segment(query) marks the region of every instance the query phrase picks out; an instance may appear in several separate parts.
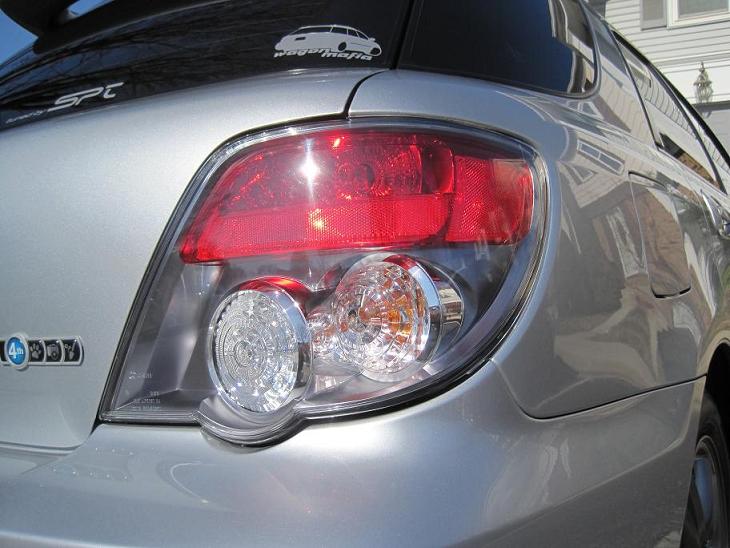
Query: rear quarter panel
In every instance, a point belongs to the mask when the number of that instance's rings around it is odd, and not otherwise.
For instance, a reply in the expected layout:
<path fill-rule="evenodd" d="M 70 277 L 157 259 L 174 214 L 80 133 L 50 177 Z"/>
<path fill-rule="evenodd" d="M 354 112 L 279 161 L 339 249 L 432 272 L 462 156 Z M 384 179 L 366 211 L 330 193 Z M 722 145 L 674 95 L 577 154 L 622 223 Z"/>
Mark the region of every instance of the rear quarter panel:
<path fill-rule="evenodd" d="M 630 174 L 647 173 L 660 180 L 668 169 L 665 159 L 656 150 L 632 81 L 607 29 L 596 29 L 596 44 L 601 56 L 600 87 L 589 97 L 570 99 L 523 91 L 471 79 L 404 71 L 383 73 L 366 81 L 358 90 L 350 110 L 351 116 L 385 115 L 448 119 L 515 136 L 535 148 L 545 162 L 548 182 L 548 223 L 542 265 L 522 321 L 493 357 L 523 409 L 536 418 L 555 416 L 593 407 L 635 394 L 697 377 L 706 370 L 709 341 L 718 336 L 714 331 L 722 290 L 709 249 L 714 240 L 693 181 L 677 176 L 683 196 L 682 216 L 684 239 L 674 243 L 684 247 L 691 290 L 662 300 L 653 293 Z"/>

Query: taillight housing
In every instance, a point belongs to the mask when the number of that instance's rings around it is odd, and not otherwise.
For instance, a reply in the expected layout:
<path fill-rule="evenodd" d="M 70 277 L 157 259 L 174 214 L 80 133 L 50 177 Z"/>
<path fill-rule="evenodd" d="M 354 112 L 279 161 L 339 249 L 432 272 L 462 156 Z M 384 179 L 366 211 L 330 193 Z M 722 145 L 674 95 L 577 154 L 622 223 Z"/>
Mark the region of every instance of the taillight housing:
<path fill-rule="evenodd" d="M 270 443 L 290 434 L 308 421 L 341 417 L 401 404 L 437 393 L 482 365 L 523 302 L 539 254 L 545 207 L 544 171 L 536 154 L 525 145 L 501 135 L 439 123 L 388 119 L 308 125 L 269 132 L 235 141 L 213 155 L 193 182 L 160 247 L 130 320 L 102 417 L 110 421 L 198 422 L 209 432 L 233 442 L 254 445 Z"/>

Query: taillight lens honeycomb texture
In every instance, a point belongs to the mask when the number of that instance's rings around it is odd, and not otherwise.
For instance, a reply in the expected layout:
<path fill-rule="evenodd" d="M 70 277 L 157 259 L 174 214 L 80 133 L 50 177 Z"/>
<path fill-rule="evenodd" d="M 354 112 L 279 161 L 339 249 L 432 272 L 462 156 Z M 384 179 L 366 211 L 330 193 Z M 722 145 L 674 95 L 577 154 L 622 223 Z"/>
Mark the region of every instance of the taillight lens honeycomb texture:
<path fill-rule="evenodd" d="M 300 138 L 285 139 L 262 150 L 244 156 L 229 166 L 199 212 L 182 245 L 181 255 L 187 263 L 208 262 L 255 255 L 334 249 L 408 245 L 426 242 L 476 242 L 503 244 L 518 242 L 529 230 L 532 212 L 533 184 L 530 167 L 524 159 L 504 158 L 429 134 L 379 131 L 361 133 L 340 131 Z"/>

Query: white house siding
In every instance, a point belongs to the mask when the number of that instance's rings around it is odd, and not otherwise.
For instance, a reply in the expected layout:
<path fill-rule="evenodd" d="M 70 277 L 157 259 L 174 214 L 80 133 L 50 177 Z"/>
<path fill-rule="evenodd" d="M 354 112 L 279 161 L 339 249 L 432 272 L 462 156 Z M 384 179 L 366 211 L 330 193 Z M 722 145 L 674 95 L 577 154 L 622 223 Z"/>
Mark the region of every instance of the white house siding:
<path fill-rule="evenodd" d="M 725 148 L 730 152 L 730 103 L 723 105 L 714 105 L 709 107 L 701 106 L 697 107 L 708 124 L 713 130 L 718 139 L 725 144 Z"/>

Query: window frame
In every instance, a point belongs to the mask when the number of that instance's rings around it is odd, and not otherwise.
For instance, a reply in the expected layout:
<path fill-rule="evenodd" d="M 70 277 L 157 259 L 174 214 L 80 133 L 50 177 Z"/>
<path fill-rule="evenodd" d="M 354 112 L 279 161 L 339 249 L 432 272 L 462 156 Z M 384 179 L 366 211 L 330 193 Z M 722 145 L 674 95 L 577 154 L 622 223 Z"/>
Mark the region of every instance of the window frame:
<path fill-rule="evenodd" d="M 691 104 L 667 78 L 649 62 L 650 69 L 652 68 L 657 76 L 673 95 L 675 99 L 693 131 L 712 168 L 718 186 L 710 185 L 719 190 L 724 194 L 727 194 L 725 183 L 716 164 L 708 150 L 703 139 L 698 132 L 697 125 L 701 128 L 724 159 L 726 163 L 730 166 L 730 157 L 727 151 L 722 145 L 719 140 L 706 122 Z"/>
<path fill-rule="evenodd" d="M 624 62 L 627 73 L 631 81 L 644 113 L 645 120 L 648 126 L 656 148 L 661 150 L 663 143 L 661 137 L 652 120 L 647 107 L 646 102 L 642 94 L 631 66 L 631 62 L 623 52 L 622 48 L 626 49 L 646 65 L 650 64 L 648 60 L 621 35 L 613 28 L 612 33 L 617 43 L 618 49 Z M 646 72 L 646 66 L 639 66 L 638 68 L 642 73 Z M 652 75 L 647 74 L 648 78 Z"/>
<path fill-rule="evenodd" d="M 698 132 L 696 124 L 702 127 L 715 146 L 730 165 L 730 157 L 717 138 L 687 100 L 665 76 L 642 54 L 614 29 L 613 34 L 617 44 L 632 53 L 644 66 L 640 67 L 642 72 L 649 71 L 649 76 L 653 75 L 664 88 L 687 123 L 711 169 L 710 175 L 716 180 L 714 184 L 688 166 L 679 161 L 666 150 L 660 134 L 649 114 L 647 105 L 630 68 L 630 62 L 621 50 L 626 68 L 635 88 L 637 96 L 642 105 L 647 123 L 653 136 L 656 150 L 671 159 L 673 163 L 691 171 L 699 179 L 705 184 L 727 195 L 726 187 L 717 167 Z"/>
<path fill-rule="evenodd" d="M 725 11 L 708 12 L 708 13 L 682 17 L 679 16 L 679 0 L 668 0 L 666 7 L 667 28 L 684 27 L 722 21 L 730 19 L 730 0 L 726 0 L 727 6 Z"/>
<path fill-rule="evenodd" d="M 696 134 L 700 130 L 702 130 L 728 166 L 730 167 L 730 155 L 707 123 L 698 111 L 682 96 L 680 96 L 680 104 L 684 107 L 685 113 L 690 119 L 690 123 Z M 726 195 L 727 191 L 726 183 L 730 183 L 730 179 L 724 180 L 722 176 L 723 171 L 721 171 L 707 147 L 703 138 L 698 134 L 699 141 L 706 154 L 709 158 L 719 184 L 719 189 Z"/>

